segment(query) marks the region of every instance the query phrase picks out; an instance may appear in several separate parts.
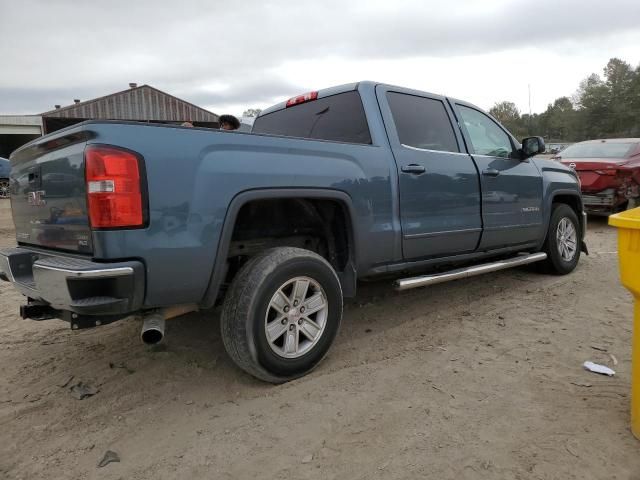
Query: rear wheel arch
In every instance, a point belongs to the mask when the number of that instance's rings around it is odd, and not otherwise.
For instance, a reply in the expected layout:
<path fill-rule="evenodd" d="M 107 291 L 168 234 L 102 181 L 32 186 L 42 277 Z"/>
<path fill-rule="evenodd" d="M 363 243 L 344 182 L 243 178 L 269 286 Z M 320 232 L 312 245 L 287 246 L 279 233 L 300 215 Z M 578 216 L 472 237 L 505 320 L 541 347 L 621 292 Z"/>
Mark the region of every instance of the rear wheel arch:
<path fill-rule="evenodd" d="M 348 257 L 341 268 L 336 268 L 345 296 L 354 296 L 356 280 L 356 234 L 354 226 L 355 213 L 351 197 L 343 191 L 327 189 L 271 189 L 251 190 L 240 193 L 233 198 L 229 205 L 222 228 L 210 281 L 201 304 L 202 308 L 211 308 L 217 300 L 219 291 L 226 278 L 229 269 L 228 260 L 233 238 L 243 207 L 256 202 L 281 201 L 298 202 L 301 209 L 312 204 L 316 209 L 331 203 L 339 205 L 343 216 Z M 322 215 L 322 212 L 309 210 L 310 215 Z"/>

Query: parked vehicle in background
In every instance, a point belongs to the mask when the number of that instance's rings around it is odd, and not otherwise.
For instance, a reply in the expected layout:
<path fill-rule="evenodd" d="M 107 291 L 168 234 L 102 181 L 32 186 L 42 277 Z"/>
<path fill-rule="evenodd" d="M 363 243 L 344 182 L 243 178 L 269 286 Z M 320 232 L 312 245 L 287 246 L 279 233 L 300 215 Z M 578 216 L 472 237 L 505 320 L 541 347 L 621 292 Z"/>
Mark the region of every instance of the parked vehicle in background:
<path fill-rule="evenodd" d="M 0 198 L 9 198 L 10 176 L 10 160 L 0 157 Z"/>
<path fill-rule="evenodd" d="M 396 289 L 403 290 L 539 261 L 555 274 L 569 274 L 579 262 L 586 224 L 576 172 L 556 162 L 534 157 L 546 148 L 540 136 L 517 140 L 492 117 L 469 103 L 439 95 L 371 82 L 361 82 L 303 94 L 261 112 L 250 133 L 108 121 L 85 122 L 35 140 L 12 153 L 12 208 L 19 248 L 0 249 L 0 277 L 14 284 L 28 299 L 20 311 L 25 319 L 63 318 L 75 329 L 94 327 L 137 314 L 143 318 L 142 339 L 149 344 L 163 339 L 165 319 L 222 302 L 221 335 L 227 352 L 241 369 L 268 382 L 281 382 L 306 374 L 323 359 L 340 328 L 344 297 L 355 296 L 358 279 L 432 271 L 396 281 Z"/>
<path fill-rule="evenodd" d="M 566 148 L 572 144 L 566 143 L 547 143 L 546 145 L 547 149 L 547 153 L 553 154 L 557 154 L 564 150 Z"/>
<path fill-rule="evenodd" d="M 584 206 L 589 214 L 606 215 L 627 209 L 630 200 L 634 200 L 640 197 L 640 138 L 628 138 L 626 139 L 603 139 L 586 141 L 571 145 L 553 158 L 576 170 L 580 179 Z"/>

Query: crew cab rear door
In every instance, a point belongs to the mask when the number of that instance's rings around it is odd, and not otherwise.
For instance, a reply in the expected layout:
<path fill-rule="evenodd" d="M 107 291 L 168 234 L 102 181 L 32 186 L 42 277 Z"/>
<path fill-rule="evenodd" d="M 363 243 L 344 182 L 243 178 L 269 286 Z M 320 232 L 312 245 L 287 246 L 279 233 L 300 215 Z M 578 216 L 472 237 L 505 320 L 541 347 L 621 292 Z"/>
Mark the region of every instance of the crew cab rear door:
<path fill-rule="evenodd" d="M 511 136 L 492 118 L 472 105 L 454 101 L 455 112 L 469 150 L 479 170 L 482 193 L 482 207 L 483 233 L 479 249 L 484 250 L 513 246 L 539 241 L 544 234 L 542 196 L 542 177 L 540 172 L 530 159 L 521 159 L 516 151 L 518 147 Z"/>
<path fill-rule="evenodd" d="M 406 260 L 453 255 L 475 251 L 482 231 L 480 190 L 477 170 L 472 159 L 464 150 L 460 130 L 454 127 L 452 111 L 443 97 L 378 84 L 376 92 L 391 147 L 396 163 L 398 175 L 403 254 Z"/>

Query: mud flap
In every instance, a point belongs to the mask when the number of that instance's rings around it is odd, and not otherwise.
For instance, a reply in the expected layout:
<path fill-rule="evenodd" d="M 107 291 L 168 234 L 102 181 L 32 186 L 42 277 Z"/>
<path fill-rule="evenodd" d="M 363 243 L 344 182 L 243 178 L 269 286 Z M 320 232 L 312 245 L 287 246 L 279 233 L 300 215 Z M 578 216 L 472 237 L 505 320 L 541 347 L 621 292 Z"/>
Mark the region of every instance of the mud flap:
<path fill-rule="evenodd" d="M 588 257 L 589 253 L 588 248 L 585 241 L 583 239 L 581 242 L 581 252 L 584 252 Z"/>

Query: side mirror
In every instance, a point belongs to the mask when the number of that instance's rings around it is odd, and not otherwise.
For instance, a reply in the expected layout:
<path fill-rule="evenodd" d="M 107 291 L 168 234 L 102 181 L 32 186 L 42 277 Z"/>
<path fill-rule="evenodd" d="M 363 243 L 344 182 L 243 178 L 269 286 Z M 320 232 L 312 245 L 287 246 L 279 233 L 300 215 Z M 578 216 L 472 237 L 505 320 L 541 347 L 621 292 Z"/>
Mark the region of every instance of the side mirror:
<path fill-rule="evenodd" d="M 536 137 L 527 137 L 522 140 L 522 149 L 523 158 L 528 158 L 537 154 L 545 152 L 545 143 L 542 137 L 534 136 Z"/>

